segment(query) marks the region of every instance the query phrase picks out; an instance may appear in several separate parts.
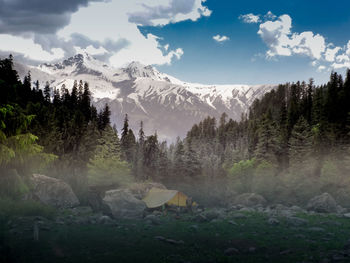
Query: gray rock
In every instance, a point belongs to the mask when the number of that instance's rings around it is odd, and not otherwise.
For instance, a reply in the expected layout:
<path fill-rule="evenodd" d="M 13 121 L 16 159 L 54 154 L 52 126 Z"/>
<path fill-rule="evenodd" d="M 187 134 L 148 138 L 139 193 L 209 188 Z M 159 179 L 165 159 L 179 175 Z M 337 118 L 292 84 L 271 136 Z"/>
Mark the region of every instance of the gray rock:
<path fill-rule="evenodd" d="M 248 251 L 249 253 L 253 253 L 256 252 L 257 249 L 254 247 L 249 247 Z"/>
<path fill-rule="evenodd" d="M 238 225 L 235 221 L 231 220 L 227 222 L 229 223 L 229 224 L 237 226 L 235 225 Z"/>
<path fill-rule="evenodd" d="M 249 207 L 246 207 L 242 208 L 238 211 L 245 212 L 253 212 L 257 211 L 253 208 Z"/>
<path fill-rule="evenodd" d="M 135 198 L 130 191 L 123 189 L 119 189 L 115 190 L 111 190 L 106 192 L 104 197 L 103 202 L 109 209 L 114 218 L 142 218 L 144 210 L 145 210 L 146 206 L 144 202 L 140 200 Z"/>
<path fill-rule="evenodd" d="M 231 256 L 239 253 L 239 250 L 235 248 L 227 248 L 224 252 L 225 255 L 227 256 Z"/>
<path fill-rule="evenodd" d="M 268 219 L 268 223 L 271 225 L 279 225 L 280 222 L 279 221 L 277 218 L 272 217 Z"/>
<path fill-rule="evenodd" d="M 195 232 L 197 232 L 199 228 L 198 225 L 192 225 L 188 228 L 192 231 Z"/>
<path fill-rule="evenodd" d="M 295 216 L 296 212 L 285 206 L 280 204 L 277 204 L 274 208 L 269 210 L 268 214 L 273 217 L 291 217 Z"/>
<path fill-rule="evenodd" d="M 198 214 L 197 216 L 196 214 L 195 221 L 200 222 L 205 222 L 209 221 L 204 214 Z"/>
<path fill-rule="evenodd" d="M 214 209 L 206 211 L 203 213 L 206 218 L 210 221 L 214 219 L 223 218 L 224 216 L 224 212 L 218 209 Z"/>
<path fill-rule="evenodd" d="M 79 205 L 79 201 L 69 185 L 61 180 L 54 178 L 45 176 L 45 175 L 34 174 L 30 177 L 30 181 L 33 186 L 33 189 L 31 194 L 31 198 L 39 201 L 44 204 L 52 206 L 59 208 L 68 208 L 73 207 Z"/>
<path fill-rule="evenodd" d="M 298 213 L 305 213 L 305 210 L 298 206 L 294 205 L 289 209 L 292 211 Z"/>
<path fill-rule="evenodd" d="M 345 251 L 346 250 L 350 250 L 350 240 L 349 238 L 344 246 Z"/>
<path fill-rule="evenodd" d="M 154 225 L 160 225 L 161 223 L 160 219 L 155 215 L 151 214 L 152 215 L 148 215 L 143 219 L 149 222 Z"/>
<path fill-rule="evenodd" d="M 247 216 L 241 213 L 234 213 L 230 215 L 231 218 L 238 219 L 246 219 L 247 217 Z"/>
<path fill-rule="evenodd" d="M 288 223 L 295 226 L 299 226 L 308 224 L 308 221 L 305 219 L 304 219 L 297 217 L 287 217 L 286 219 Z"/>
<path fill-rule="evenodd" d="M 330 194 L 326 193 L 322 194 L 313 198 L 309 201 L 307 205 L 307 209 L 313 211 L 321 213 L 332 213 L 337 212 L 337 204 L 335 200 Z"/>
<path fill-rule="evenodd" d="M 318 227 L 312 227 L 308 228 L 309 231 L 316 232 L 323 232 L 326 230 L 324 228 Z"/>
<path fill-rule="evenodd" d="M 174 245 L 177 245 L 184 244 L 184 241 L 180 240 L 168 239 L 162 236 L 155 236 L 154 238 L 157 240 L 167 243 Z"/>
<path fill-rule="evenodd" d="M 263 196 L 253 193 L 244 193 L 246 194 L 242 194 L 236 197 L 235 202 L 235 204 L 240 204 L 249 207 L 251 207 L 259 205 L 265 206 L 267 202 Z"/>
<path fill-rule="evenodd" d="M 78 216 L 83 215 L 85 216 L 88 215 L 92 214 L 93 212 L 92 208 L 88 206 L 78 206 L 80 207 L 76 207 L 72 209 L 71 210 L 73 214 Z"/>
<path fill-rule="evenodd" d="M 337 205 L 337 211 L 335 211 L 339 214 L 343 214 L 347 213 L 347 209 L 342 207 L 343 206 Z"/>
<path fill-rule="evenodd" d="M 114 223 L 112 219 L 108 216 L 106 215 L 102 215 L 104 216 L 99 217 L 97 221 L 100 225 L 101 224 L 109 225 Z"/>

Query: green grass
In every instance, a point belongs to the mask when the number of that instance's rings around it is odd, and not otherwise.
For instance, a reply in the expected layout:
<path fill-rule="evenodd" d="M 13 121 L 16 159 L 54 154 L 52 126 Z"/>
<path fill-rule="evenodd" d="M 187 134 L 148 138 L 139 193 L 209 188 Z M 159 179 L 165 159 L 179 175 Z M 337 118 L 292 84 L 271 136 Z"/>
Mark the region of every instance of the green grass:
<path fill-rule="evenodd" d="M 49 219 L 53 219 L 55 217 L 57 210 L 49 206 L 44 205 L 34 201 L 22 201 L 7 199 L 0 199 L 0 217 L 6 217 L 8 218 L 22 216 L 41 216 Z"/>
<path fill-rule="evenodd" d="M 123 262 L 190 262 L 194 263 L 217 262 L 287 262 L 318 262 L 332 251 L 341 249 L 350 237 L 350 220 L 331 216 L 317 216 L 301 215 L 299 216 L 309 220 L 309 224 L 299 227 L 291 226 L 282 217 L 280 225 L 272 226 L 267 223 L 267 216 L 257 213 L 246 213 L 247 219 L 233 219 L 238 225 L 233 225 L 226 221 L 221 221 L 210 223 L 198 223 L 188 220 L 184 217 L 178 221 L 171 216 L 162 219 L 162 224 L 149 226 L 144 221 L 132 220 L 119 221 L 118 226 L 89 225 L 54 225 L 50 231 L 40 231 L 40 242 L 33 242 L 30 229 L 19 235 L 11 234 L 8 229 L 4 230 L 1 244 L 3 257 L 1 262 Z M 175 245 L 154 239 L 155 235 L 176 240 L 183 240 L 184 244 Z M 238 254 L 231 256 L 224 255 L 224 250 L 231 246 L 239 250 Z M 321 227 L 325 230 L 321 232 L 310 231 L 309 227 Z M 194 224 L 198 226 L 198 230 L 194 230 L 189 227 Z M 333 222 L 339 222 L 342 226 L 337 226 Z M 248 251 L 254 247 L 256 251 Z"/>

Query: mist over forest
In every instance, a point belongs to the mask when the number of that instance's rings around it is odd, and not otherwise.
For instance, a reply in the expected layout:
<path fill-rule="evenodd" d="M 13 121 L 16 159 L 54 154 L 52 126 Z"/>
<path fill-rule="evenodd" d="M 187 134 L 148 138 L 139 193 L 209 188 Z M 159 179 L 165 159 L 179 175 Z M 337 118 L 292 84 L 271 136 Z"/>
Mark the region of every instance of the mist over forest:
<path fill-rule="evenodd" d="M 171 144 L 159 140 L 157 134 L 144 134 L 142 121 L 139 130 L 130 130 L 126 114 L 122 127 L 111 126 L 109 105 L 99 112 L 93 105 L 88 83 L 78 79 L 69 93 L 67 86 L 51 87 L 49 83 L 41 88 L 39 81 L 31 78 L 30 71 L 22 81 L 13 67 L 13 57 L 0 60 L 0 202 L 1 212 L 18 216 L 43 216 L 48 218 L 57 216 L 56 208 L 87 207 L 94 213 L 102 213 L 103 220 L 114 220 L 120 217 L 135 215 L 154 220 L 154 215 L 145 215 L 144 204 L 139 203 L 150 188 L 141 188 L 147 185 L 163 189 L 175 189 L 186 196 L 191 197 L 199 214 L 195 218 L 208 221 L 217 209 L 242 209 L 246 212 L 258 211 L 266 206 L 271 210 L 278 205 L 282 207 L 297 207 L 301 212 L 310 209 L 310 200 L 321 197 L 321 203 L 315 212 L 345 213 L 350 205 L 350 70 L 344 77 L 335 72 L 331 73 L 328 83 L 316 87 L 313 81 L 282 84 L 254 102 L 247 113 L 243 114 L 240 121 L 229 120 L 225 112 L 218 120 L 209 116 L 193 126 L 184 138 L 178 138 Z M 113 205 L 109 207 L 108 198 L 116 191 L 132 197 L 134 208 L 115 211 Z M 64 184 L 64 191 L 53 190 L 55 184 Z M 3 260 L 11 258 L 11 249 L 6 252 Z M 46 184 L 50 188 L 39 188 Z"/>

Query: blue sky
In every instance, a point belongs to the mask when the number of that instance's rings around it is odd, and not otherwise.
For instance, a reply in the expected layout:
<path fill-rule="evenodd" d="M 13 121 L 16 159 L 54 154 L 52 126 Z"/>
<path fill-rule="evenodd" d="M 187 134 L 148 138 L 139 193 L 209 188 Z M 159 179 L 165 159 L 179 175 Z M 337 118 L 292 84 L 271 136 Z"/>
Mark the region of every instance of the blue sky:
<path fill-rule="evenodd" d="M 343 73 L 350 64 L 350 1 L 267 1 L 193 0 L 62 0 L 53 4 L 44 0 L 3 1 L 0 6 L 0 55 L 12 53 L 20 60 L 32 64 L 57 61 L 83 51 L 88 52 L 116 67 L 124 65 L 134 60 L 154 65 L 160 70 L 184 81 L 211 84 L 274 84 L 314 78 L 318 84 L 327 82 L 331 69 Z"/>
<path fill-rule="evenodd" d="M 265 54 L 268 49 L 266 45 L 257 33 L 259 29 L 258 24 L 248 24 L 239 19 L 240 15 L 250 13 L 263 15 L 270 11 L 277 16 L 287 13 L 292 19 L 293 32 L 311 31 L 324 36 L 327 41 L 337 46 L 345 46 L 350 38 L 350 2 L 345 1 L 340 5 L 332 1 L 238 1 L 228 1 L 208 0 L 205 4 L 213 12 L 210 17 L 204 17 L 195 22 L 186 21 L 161 27 L 141 27 L 140 31 L 152 33 L 163 38 L 162 43 L 168 42 L 175 46 L 181 46 L 184 50 L 184 55 L 180 60 L 174 61 L 172 65 L 157 67 L 161 70 L 185 80 L 194 82 L 217 83 L 223 84 L 228 83 L 245 83 L 249 84 L 270 83 L 282 83 L 287 81 L 306 80 L 313 76 L 318 83 L 327 82 L 331 68 L 318 73 L 317 67 L 311 65 L 312 60 L 305 55 L 279 56 L 272 59 L 266 58 Z M 217 34 L 228 36 L 230 40 L 223 43 L 216 43 L 211 37 Z M 337 69 L 342 73 L 345 69 Z"/>

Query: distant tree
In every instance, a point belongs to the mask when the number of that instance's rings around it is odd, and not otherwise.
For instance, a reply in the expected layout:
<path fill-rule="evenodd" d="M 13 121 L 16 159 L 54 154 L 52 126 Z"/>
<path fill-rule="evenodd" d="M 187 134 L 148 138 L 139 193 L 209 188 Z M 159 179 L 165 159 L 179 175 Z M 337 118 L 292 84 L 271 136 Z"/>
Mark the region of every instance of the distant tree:
<path fill-rule="evenodd" d="M 156 134 L 154 135 L 148 136 L 146 140 L 145 140 L 143 152 L 143 159 L 145 179 L 149 179 L 153 178 L 154 179 L 158 174 L 158 167 L 159 147 L 157 135 Z"/>
<path fill-rule="evenodd" d="M 50 102 L 51 98 L 51 90 L 49 82 L 46 82 L 44 89 L 44 98 L 46 102 Z"/>
<path fill-rule="evenodd" d="M 289 142 L 290 165 L 295 167 L 301 165 L 305 162 L 309 161 L 309 158 L 312 153 L 312 142 L 313 140 L 310 126 L 308 124 L 305 118 L 301 116 L 296 124 L 293 129 L 291 135 Z"/>
<path fill-rule="evenodd" d="M 276 154 L 277 151 L 278 153 L 278 140 L 276 130 L 272 122 L 266 114 L 261 121 L 260 126 L 258 130 L 258 137 L 259 139 L 256 148 L 255 152 L 255 156 L 258 161 L 262 161 L 265 160 L 275 164 L 277 163 Z"/>
<path fill-rule="evenodd" d="M 183 158 L 185 171 L 185 175 L 192 178 L 196 176 L 200 176 L 201 172 L 201 165 L 198 156 L 194 150 L 193 151 L 192 143 L 189 139 L 187 142 L 186 140 L 186 145 Z"/>

